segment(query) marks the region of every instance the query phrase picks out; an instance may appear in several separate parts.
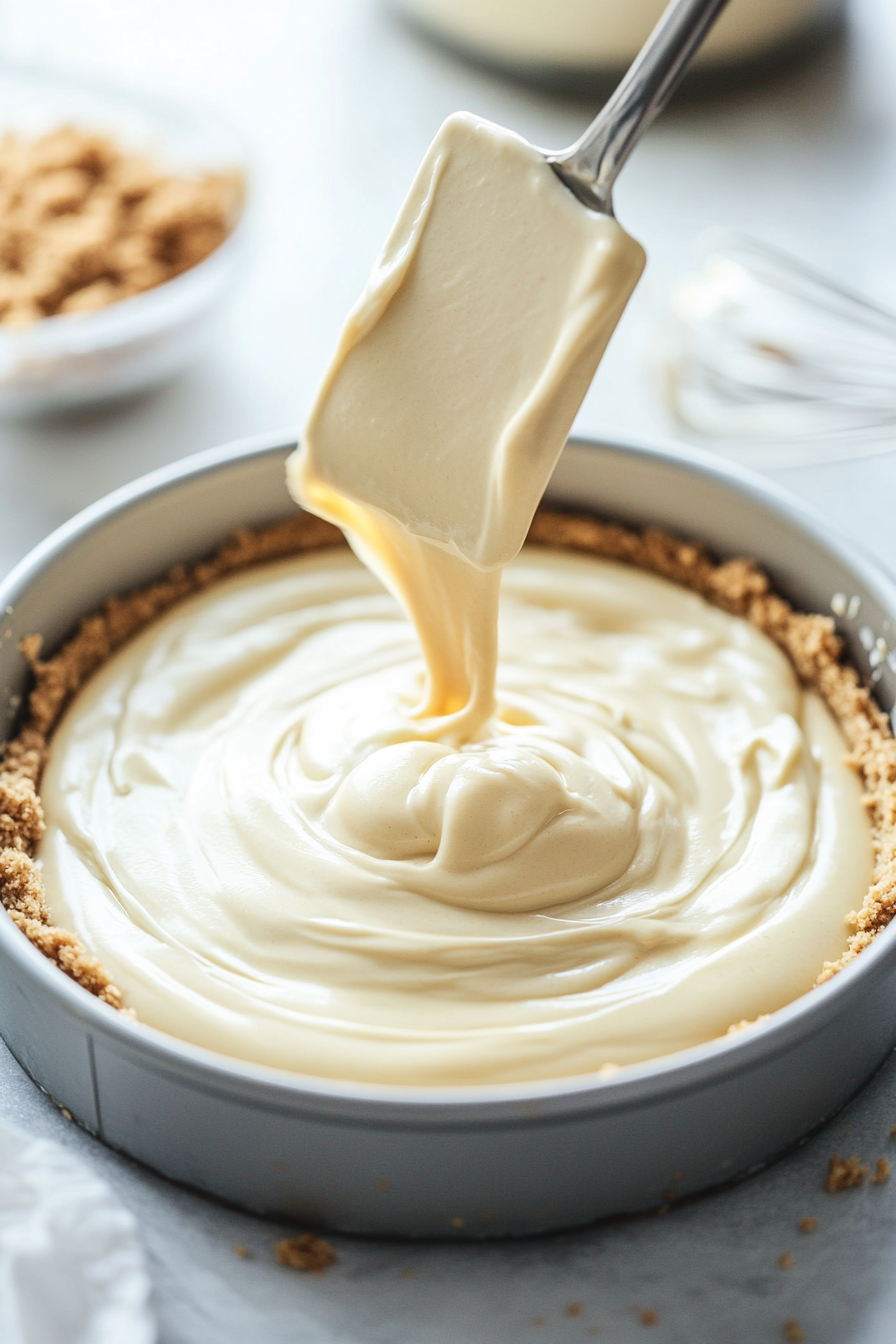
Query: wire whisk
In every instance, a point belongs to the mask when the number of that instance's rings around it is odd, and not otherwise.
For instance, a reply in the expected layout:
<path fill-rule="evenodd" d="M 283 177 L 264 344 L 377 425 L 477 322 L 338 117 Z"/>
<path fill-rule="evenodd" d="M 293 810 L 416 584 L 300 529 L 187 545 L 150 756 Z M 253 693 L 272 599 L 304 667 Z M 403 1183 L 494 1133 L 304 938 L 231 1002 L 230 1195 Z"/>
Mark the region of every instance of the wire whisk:
<path fill-rule="evenodd" d="M 737 234 L 714 232 L 705 239 L 701 270 L 682 284 L 675 297 L 672 338 L 666 369 L 670 406 L 682 426 L 729 449 L 740 445 L 755 463 L 784 465 L 896 449 L 896 314 L 842 287 L 771 246 Z"/>

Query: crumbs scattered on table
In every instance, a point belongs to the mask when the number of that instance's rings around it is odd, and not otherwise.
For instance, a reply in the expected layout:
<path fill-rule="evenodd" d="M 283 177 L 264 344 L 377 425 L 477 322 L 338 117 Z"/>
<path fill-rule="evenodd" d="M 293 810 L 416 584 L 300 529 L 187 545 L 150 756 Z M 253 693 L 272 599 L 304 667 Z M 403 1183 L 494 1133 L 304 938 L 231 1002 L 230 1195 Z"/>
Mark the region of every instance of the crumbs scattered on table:
<path fill-rule="evenodd" d="M 657 1312 L 651 1309 L 647 1309 L 640 1312 L 640 1321 L 643 1326 L 651 1327 L 657 1325 L 659 1321 L 659 1317 Z"/>
<path fill-rule="evenodd" d="M 564 1314 L 568 1317 L 573 1318 L 581 1316 L 584 1310 L 583 1302 L 572 1302 L 565 1307 Z"/>
<path fill-rule="evenodd" d="M 805 1334 L 800 1324 L 796 1318 L 791 1318 L 784 1322 L 782 1330 L 783 1339 L 789 1344 L 802 1344 L 805 1339 Z"/>
<path fill-rule="evenodd" d="M 880 1184 L 885 1182 L 889 1179 L 892 1169 L 892 1164 L 884 1157 L 880 1157 L 876 1163 L 874 1171 L 870 1178 L 871 1183 Z"/>
<path fill-rule="evenodd" d="M 812 1233 L 816 1230 L 818 1223 L 818 1219 L 810 1216 L 800 1220 L 799 1225 L 799 1230 L 806 1234 Z"/>
<path fill-rule="evenodd" d="M 859 1158 L 855 1154 L 846 1159 L 836 1155 L 829 1159 L 826 1187 L 828 1192 L 833 1193 L 861 1186 L 869 1170 L 869 1165 L 861 1163 Z"/>
<path fill-rule="evenodd" d="M 316 1273 L 321 1273 L 337 1261 L 337 1256 L 332 1246 L 324 1240 L 310 1233 L 304 1233 L 290 1238 L 286 1238 L 278 1242 L 276 1248 L 276 1258 L 279 1264 L 298 1270 Z"/>
<path fill-rule="evenodd" d="M 794 1262 L 792 1254 L 789 1252 L 784 1252 L 778 1257 L 777 1264 L 783 1270 L 789 1270 L 793 1268 Z"/>

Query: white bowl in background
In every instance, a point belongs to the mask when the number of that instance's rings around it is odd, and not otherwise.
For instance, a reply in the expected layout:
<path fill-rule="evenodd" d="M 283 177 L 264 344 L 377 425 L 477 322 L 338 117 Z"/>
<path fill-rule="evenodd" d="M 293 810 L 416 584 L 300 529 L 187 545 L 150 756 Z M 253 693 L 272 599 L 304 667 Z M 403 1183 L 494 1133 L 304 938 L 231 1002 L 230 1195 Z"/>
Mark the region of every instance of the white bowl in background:
<path fill-rule="evenodd" d="M 617 81 L 639 51 L 667 5 L 667 0 L 391 0 L 393 7 L 423 31 L 472 60 L 508 75 L 571 93 L 590 94 Z M 687 86 L 729 92 L 734 78 L 760 73 L 809 47 L 836 28 L 843 15 L 845 0 L 732 0 L 704 41 L 686 78 Z"/>
<path fill-rule="evenodd" d="M 0 326 L 0 418 L 24 418 L 114 399 L 154 386 L 181 370 L 199 353 L 235 283 L 246 248 L 246 205 L 228 238 L 202 262 L 158 287 L 90 313 L 52 316 L 19 331 Z M 10 130 L 32 138 L 64 124 L 110 133 L 128 150 L 147 153 L 171 171 L 239 171 L 249 184 L 245 150 L 234 130 L 218 116 L 199 109 L 76 80 L 47 71 L 0 65 L 0 136 Z"/>

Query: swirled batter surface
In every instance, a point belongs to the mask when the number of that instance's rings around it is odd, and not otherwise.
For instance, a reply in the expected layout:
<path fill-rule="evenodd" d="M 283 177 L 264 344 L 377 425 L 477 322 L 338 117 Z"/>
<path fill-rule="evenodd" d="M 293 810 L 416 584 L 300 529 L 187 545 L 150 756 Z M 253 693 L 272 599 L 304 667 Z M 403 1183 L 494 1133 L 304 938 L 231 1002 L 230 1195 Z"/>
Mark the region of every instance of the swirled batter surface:
<path fill-rule="evenodd" d="M 348 551 L 330 550 L 245 572 L 180 605 L 115 655 L 80 693 L 58 730 L 42 790 L 49 826 L 40 854 L 53 917 L 76 931 L 116 977 L 143 1021 L 189 1040 L 248 1060 L 330 1077 L 403 1083 L 458 1084 L 549 1078 L 645 1059 L 723 1034 L 730 1023 L 775 1009 L 810 988 L 822 962 L 843 951 L 845 911 L 861 904 L 872 868 L 869 831 L 839 731 L 819 699 L 801 689 L 787 660 L 765 635 L 662 579 L 605 561 L 527 547 L 503 574 L 495 711 L 470 738 L 459 741 L 450 720 L 418 713 L 427 675 L 413 628 L 398 605 Z"/>

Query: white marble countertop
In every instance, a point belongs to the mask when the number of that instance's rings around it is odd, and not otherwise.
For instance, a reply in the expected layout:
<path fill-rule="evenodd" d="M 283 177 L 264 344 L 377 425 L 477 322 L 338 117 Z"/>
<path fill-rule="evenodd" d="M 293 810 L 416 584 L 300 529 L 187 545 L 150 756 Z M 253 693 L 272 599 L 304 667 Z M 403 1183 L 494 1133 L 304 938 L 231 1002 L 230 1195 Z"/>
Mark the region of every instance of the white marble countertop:
<path fill-rule="evenodd" d="M 354 299 L 422 153 L 444 114 L 464 106 L 519 130 L 537 143 L 559 147 L 574 138 L 594 109 L 536 94 L 467 67 L 404 30 L 372 0 L 130 0 L 6 0 L 0 12 L 0 54 L 217 106 L 244 132 L 255 163 L 255 240 L 245 282 L 202 361 L 167 387 L 123 406 L 40 424 L 0 426 L 0 572 L 72 513 L 115 486 L 162 463 L 226 440 L 299 421 L 350 302 Z M 427 1246 L 334 1237 L 339 1263 L 323 1277 L 299 1275 L 274 1264 L 273 1245 L 287 1229 L 220 1207 L 137 1168 L 71 1126 L 4 1052 L 0 1057 L 0 1111 L 12 1121 L 73 1147 L 111 1182 L 140 1221 L 153 1272 L 163 1344 L 318 1344 L 495 1344 L 586 1339 L 744 1342 L 781 1340 L 784 1320 L 799 1318 L 808 1344 L 882 1344 L 896 1337 L 896 1182 L 831 1196 L 822 1190 L 827 1158 L 835 1152 L 875 1159 L 896 1144 L 896 1060 L 890 1062 L 846 1112 L 775 1167 L 730 1191 L 651 1217 L 518 1244 Z M 617 194 L 618 215 L 650 252 L 650 271 L 620 328 L 579 419 L 582 430 L 655 436 L 673 434 L 659 398 L 653 359 L 672 286 L 692 262 L 696 237 L 708 224 L 733 224 L 797 252 L 837 277 L 896 306 L 896 7 L 891 0 L 855 0 L 848 36 L 789 73 L 721 100 L 672 107 L 628 165 Z M 863 459 L 771 473 L 896 567 L 896 452 Z M 820 1220 L 811 1236 L 796 1227 L 805 1215 Z M 640 1322 L 646 1308 L 660 1317 L 651 1329 Z M 784 1271 L 776 1261 L 787 1250 L 795 1263 Z"/>

